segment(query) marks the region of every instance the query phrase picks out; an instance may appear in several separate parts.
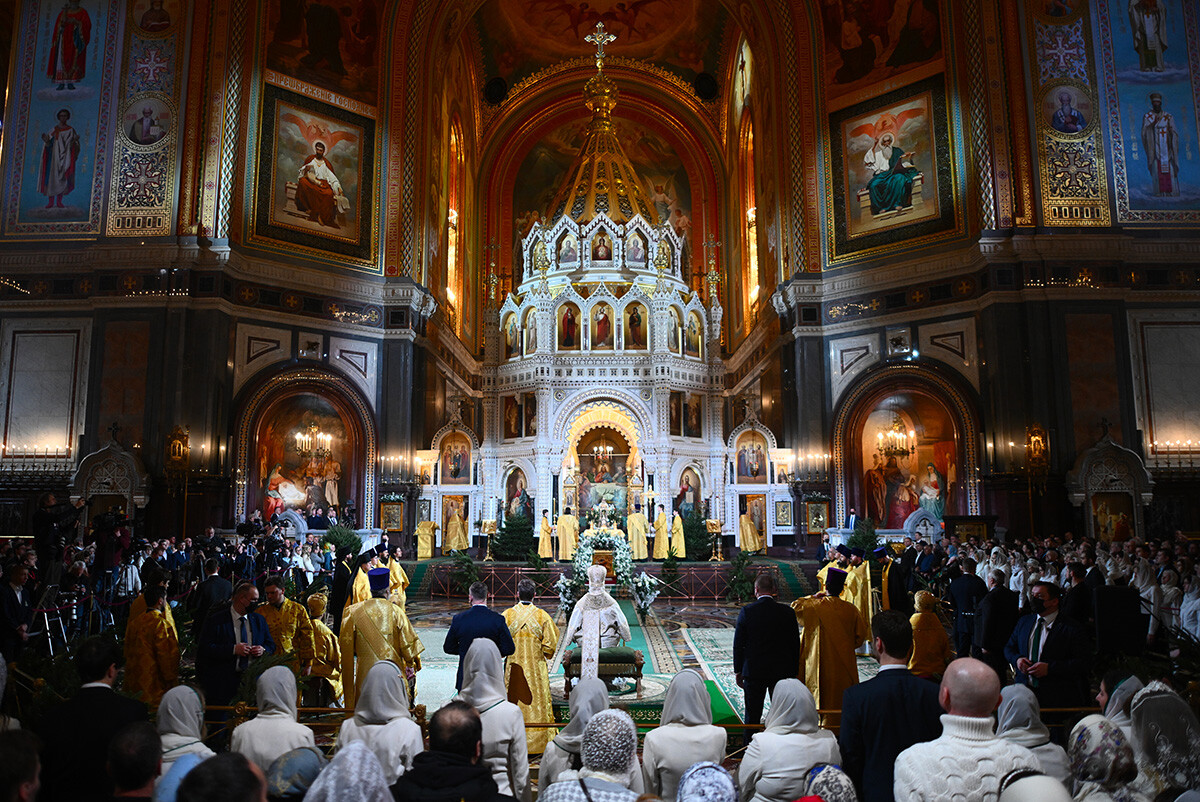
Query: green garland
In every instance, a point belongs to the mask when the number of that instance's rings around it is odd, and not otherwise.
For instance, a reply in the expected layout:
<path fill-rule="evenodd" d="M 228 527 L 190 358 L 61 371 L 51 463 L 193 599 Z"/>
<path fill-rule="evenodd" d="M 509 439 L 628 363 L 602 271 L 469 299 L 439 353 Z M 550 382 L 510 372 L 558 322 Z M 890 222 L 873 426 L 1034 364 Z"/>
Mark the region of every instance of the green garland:
<path fill-rule="evenodd" d="M 625 588 L 633 582 L 633 565 L 631 547 L 625 538 L 616 533 L 602 532 L 594 534 L 581 536 L 573 557 L 573 567 L 576 577 L 586 577 L 587 570 L 593 563 L 594 550 L 610 550 L 614 553 L 613 570 L 617 584 Z"/>

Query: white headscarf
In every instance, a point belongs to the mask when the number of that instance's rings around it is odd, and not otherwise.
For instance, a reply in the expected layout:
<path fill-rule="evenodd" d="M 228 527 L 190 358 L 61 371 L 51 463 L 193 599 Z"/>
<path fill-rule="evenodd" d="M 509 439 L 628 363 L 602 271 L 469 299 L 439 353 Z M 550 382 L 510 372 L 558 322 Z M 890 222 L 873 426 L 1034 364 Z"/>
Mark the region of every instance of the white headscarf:
<path fill-rule="evenodd" d="M 463 684 L 458 697 L 472 706 L 481 714 L 500 703 L 507 700 L 507 694 L 503 680 L 504 668 L 497 644 L 489 638 L 477 638 L 472 643 L 465 658 L 463 673 Z"/>
<path fill-rule="evenodd" d="M 563 750 L 572 754 L 579 754 L 585 726 L 595 714 L 608 708 L 609 700 L 607 689 L 603 681 L 596 678 L 590 678 L 581 681 L 572 691 L 569 704 L 570 716 L 568 724 L 560 730 L 552 742 Z"/>
<path fill-rule="evenodd" d="M 812 734 L 819 730 L 819 721 L 815 700 L 811 692 L 798 678 L 789 678 L 778 681 L 771 695 L 771 704 L 764 723 L 765 732 L 779 734 L 789 734 L 793 733 Z"/>
<path fill-rule="evenodd" d="M 687 726 L 712 725 L 712 714 L 711 703 L 707 689 L 698 673 L 690 669 L 685 669 L 677 674 L 672 680 L 667 691 L 661 716 L 661 725 L 677 723 Z"/>
<path fill-rule="evenodd" d="M 340 750 L 321 772 L 304 797 L 306 802 L 392 802 L 393 798 L 385 782 L 383 769 L 373 752 L 360 742 L 355 742 Z"/>
<path fill-rule="evenodd" d="M 257 681 L 257 694 L 258 718 L 286 717 L 294 722 L 297 718 L 297 688 L 294 674 L 289 667 L 280 665 L 268 669 L 261 674 Z"/>
<path fill-rule="evenodd" d="M 684 772 L 680 779 L 676 794 L 676 802 L 738 802 L 737 789 L 729 772 L 719 765 L 710 761 L 702 761 L 694 764 Z"/>
<path fill-rule="evenodd" d="M 160 736 L 176 735 L 184 737 L 194 742 L 202 740 L 204 707 L 200 694 L 196 689 L 186 685 L 180 685 L 168 690 L 161 699 L 156 718 L 157 728 Z"/>
<path fill-rule="evenodd" d="M 378 661 L 369 671 L 357 699 L 354 718 L 359 725 L 382 725 L 398 718 L 411 718 L 408 701 L 408 683 L 403 671 L 393 662 L 389 660 Z"/>
<path fill-rule="evenodd" d="M 1139 770 L 1155 783 L 1159 792 L 1169 789 L 1186 790 L 1200 790 L 1200 723 L 1191 708 L 1181 696 L 1162 682 L 1154 681 L 1135 695 L 1131 709 L 1133 739 Z"/>
<path fill-rule="evenodd" d="M 1049 742 L 1051 734 L 1040 718 L 1040 706 L 1034 692 L 1024 685 L 1009 685 L 1002 690 L 998 716 L 997 736 L 1031 749 Z"/>
<path fill-rule="evenodd" d="M 1145 687 L 1142 681 L 1136 676 L 1131 676 L 1120 682 L 1115 689 L 1106 689 L 1109 694 L 1109 700 L 1104 712 L 1105 717 L 1127 734 L 1131 734 L 1132 723 L 1130 713 L 1130 709 L 1133 697 Z"/>

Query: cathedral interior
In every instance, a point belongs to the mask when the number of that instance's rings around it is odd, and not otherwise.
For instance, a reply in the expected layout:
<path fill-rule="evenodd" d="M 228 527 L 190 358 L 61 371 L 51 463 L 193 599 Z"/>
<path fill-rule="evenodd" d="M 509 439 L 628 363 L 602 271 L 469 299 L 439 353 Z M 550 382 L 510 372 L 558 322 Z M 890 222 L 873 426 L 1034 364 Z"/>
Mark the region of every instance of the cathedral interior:
<path fill-rule="evenodd" d="M 1200 529 L 1200 412 L 1191 397 L 1200 365 L 1199 8 L 1196 4 L 1069 0 L 219 0 L 24 0 L 7 11 L 0 235 L 0 535 L 26 535 L 43 492 L 126 509 L 150 538 L 231 527 L 245 516 L 330 507 L 362 528 L 407 532 L 431 520 L 441 536 L 458 517 L 474 536 L 505 516 L 611 509 L 619 522 L 636 504 L 719 521 L 731 546 L 748 520 L 770 555 L 802 556 L 853 516 L 888 534 L 1083 534 L 1107 540 Z"/>

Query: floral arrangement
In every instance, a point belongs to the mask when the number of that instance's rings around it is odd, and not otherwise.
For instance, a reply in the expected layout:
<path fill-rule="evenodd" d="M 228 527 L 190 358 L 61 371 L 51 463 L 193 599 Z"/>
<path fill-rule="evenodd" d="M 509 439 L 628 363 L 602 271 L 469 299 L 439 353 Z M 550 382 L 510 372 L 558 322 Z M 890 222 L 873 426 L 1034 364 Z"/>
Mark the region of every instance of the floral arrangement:
<path fill-rule="evenodd" d="M 380 502 L 399 502 L 404 500 L 404 496 L 398 493 L 391 492 L 382 495 L 380 498 Z"/>

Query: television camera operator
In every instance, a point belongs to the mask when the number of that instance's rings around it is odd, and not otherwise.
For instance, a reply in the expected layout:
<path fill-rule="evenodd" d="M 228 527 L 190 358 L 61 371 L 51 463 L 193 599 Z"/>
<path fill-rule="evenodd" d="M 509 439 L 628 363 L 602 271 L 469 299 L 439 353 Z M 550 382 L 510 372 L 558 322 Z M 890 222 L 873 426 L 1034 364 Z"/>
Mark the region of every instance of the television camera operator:
<path fill-rule="evenodd" d="M 87 502 L 83 497 L 73 503 L 59 502 L 55 494 L 50 491 L 42 496 L 41 502 L 33 517 L 34 546 L 41 571 L 43 585 L 57 581 L 64 549 L 68 541 L 74 539 L 75 528 Z"/>

